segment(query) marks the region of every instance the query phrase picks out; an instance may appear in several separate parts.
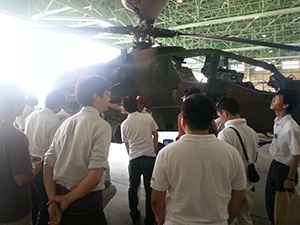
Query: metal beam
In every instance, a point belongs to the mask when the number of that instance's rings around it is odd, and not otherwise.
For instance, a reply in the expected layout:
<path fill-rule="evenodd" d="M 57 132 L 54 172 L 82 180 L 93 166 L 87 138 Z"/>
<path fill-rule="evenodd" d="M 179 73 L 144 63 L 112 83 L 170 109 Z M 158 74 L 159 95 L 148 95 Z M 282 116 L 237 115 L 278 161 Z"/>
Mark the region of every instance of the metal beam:
<path fill-rule="evenodd" d="M 105 18 L 98 14 L 91 11 L 85 9 L 74 4 L 69 1 L 65 0 L 53 0 L 56 2 L 61 4 L 72 8 L 78 11 L 91 17 L 95 18 L 99 20 L 102 20 L 106 22 L 105 19 Z"/>
<path fill-rule="evenodd" d="M 73 9 L 70 7 L 64 7 L 60 8 L 53 10 L 46 11 L 45 13 L 40 13 L 35 15 L 30 18 L 35 19 L 46 16 L 51 15 L 62 12 L 67 11 Z"/>
<path fill-rule="evenodd" d="M 169 29 L 174 30 L 190 28 L 194 27 L 205 26 L 222 23 L 232 22 L 236 21 L 252 19 L 256 19 L 262 17 L 267 17 L 280 15 L 284 14 L 299 13 L 300 11 L 300 7 L 293 7 L 295 8 L 290 8 L 278 10 L 271 11 L 265 12 L 239 16 L 224 18 L 212 20 L 208 20 L 200 22 L 186 24 L 182 25 L 174 26 L 169 27 Z"/>
<path fill-rule="evenodd" d="M 235 48 L 229 49 L 222 49 L 222 51 L 234 52 L 245 51 L 249 51 L 254 50 L 265 49 L 269 47 L 259 46 L 252 46 L 250 47 Z M 292 44 L 288 44 L 286 45 L 296 46 L 300 46 L 300 43 L 290 43 Z"/>

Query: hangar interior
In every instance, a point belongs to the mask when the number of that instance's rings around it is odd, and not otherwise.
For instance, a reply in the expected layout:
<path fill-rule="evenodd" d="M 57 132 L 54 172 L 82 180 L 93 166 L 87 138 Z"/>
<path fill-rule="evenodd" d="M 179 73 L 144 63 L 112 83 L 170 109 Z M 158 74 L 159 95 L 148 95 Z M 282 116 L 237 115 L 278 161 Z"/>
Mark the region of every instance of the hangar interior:
<path fill-rule="evenodd" d="M 155 22 L 155 27 L 174 30 L 184 33 L 193 34 L 212 35 L 241 38 L 289 45 L 300 46 L 300 0 L 217 0 L 213 1 L 203 0 L 170 0 Z M 114 26 L 136 26 L 137 22 L 134 13 L 123 7 L 121 0 L 0 0 L 0 11 L 35 21 L 46 26 L 82 28 L 94 27 L 99 28 Z M 283 75 L 292 79 L 300 79 L 300 52 L 229 42 L 181 37 L 173 38 L 157 38 L 153 41 L 156 45 L 171 46 L 181 46 L 187 49 L 200 49 L 205 48 L 218 49 L 266 62 L 275 65 Z M 110 158 L 112 177 L 112 182 L 118 187 L 118 193 L 105 210 L 110 225 L 130 224 L 126 194 L 128 185 L 127 164 L 127 156 L 123 145 L 113 144 L 111 151 Z M 259 225 L 269 224 L 264 209 L 264 190 L 267 168 L 270 158 L 266 144 L 265 149 L 261 149 L 257 168 L 262 175 L 262 179 L 257 185 L 258 193 L 253 214 L 254 224 Z M 266 85 L 271 73 L 268 71 L 232 60 L 230 64 L 232 69 L 242 74 L 244 81 L 251 81 L 257 90 L 275 91 Z M 86 36 L 100 42 L 126 49 L 130 52 L 132 45 L 132 36 L 104 33 L 82 32 L 78 35 Z M 202 67 L 204 63 L 203 58 L 199 57 L 186 62 L 195 74 L 197 72 L 196 68 Z M 139 194 L 143 198 L 143 189 Z M 141 199 L 140 206 L 144 203 Z"/>
<path fill-rule="evenodd" d="M 286 0 L 252 0 L 248 1 L 240 0 L 213 1 L 199 0 L 164 0 L 166 6 L 154 23 L 155 27 L 173 30 L 189 34 L 211 35 L 240 38 L 281 44 L 300 46 L 300 1 Z M 83 28 L 93 27 L 100 28 L 115 26 L 137 26 L 137 19 L 133 12 L 125 8 L 120 0 L 27 0 L 23 1 L 17 0 L 1 0 L 0 7 L 3 10 L 49 26 Z M 187 49 L 209 48 L 222 50 L 274 64 L 284 76 L 294 79 L 300 79 L 299 61 L 300 53 L 298 52 L 239 43 L 182 37 L 173 38 L 157 38 L 153 41 L 156 45 L 171 46 L 181 46 Z M 231 68 L 243 73 L 245 81 L 252 81 L 256 89 L 274 91 L 266 84 L 271 74 L 265 70 L 238 62 L 232 61 Z M 79 34 L 130 51 L 132 45 L 132 36 L 127 35 L 90 32 L 86 31 Z M 192 63 L 195 68 L 200 62 L 196 59 Z M 134 0 L 125 2 L 138 3 L 143 2 Z"/>

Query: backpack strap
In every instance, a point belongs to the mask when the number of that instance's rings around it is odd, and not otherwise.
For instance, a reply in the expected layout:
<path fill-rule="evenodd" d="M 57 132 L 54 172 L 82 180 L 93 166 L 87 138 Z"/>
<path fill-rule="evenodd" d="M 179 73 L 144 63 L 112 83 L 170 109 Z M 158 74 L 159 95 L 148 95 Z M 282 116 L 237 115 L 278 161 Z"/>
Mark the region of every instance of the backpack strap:
<path fill-rule="evenodd" d="M 233 127 L 228 127 L 234 130 L 238 137 L 240 141 L 241 145 L 243 149 L 243 151 L 247 161 L 249 162 L 249 159 L 244 145 L 242 141 L 242 139 L 238 131 Z"/>

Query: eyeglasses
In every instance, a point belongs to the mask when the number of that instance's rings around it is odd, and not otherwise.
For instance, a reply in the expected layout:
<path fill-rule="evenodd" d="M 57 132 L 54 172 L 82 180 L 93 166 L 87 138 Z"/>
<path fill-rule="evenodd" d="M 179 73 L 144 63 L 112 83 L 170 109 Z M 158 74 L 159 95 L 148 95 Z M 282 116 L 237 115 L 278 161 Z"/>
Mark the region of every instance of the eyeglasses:
<path fill-rule="evenodd" d="M 272 101 L 280 101 L 281 99 L 279 97 L 275 96 L 272 98 Z"/>

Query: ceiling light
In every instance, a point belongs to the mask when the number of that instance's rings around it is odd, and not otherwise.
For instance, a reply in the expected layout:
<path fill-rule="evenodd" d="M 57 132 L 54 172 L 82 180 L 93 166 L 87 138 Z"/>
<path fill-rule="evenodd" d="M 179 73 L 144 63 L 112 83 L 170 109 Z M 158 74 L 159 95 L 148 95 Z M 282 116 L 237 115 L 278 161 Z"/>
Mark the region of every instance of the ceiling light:
<path fill-rule="evenodd" d="M 262 37 L 267 37 L 267 35 L 265 34 L 263 34 Z"/>
<path fill-rule="evenodd" d="M 257 19 L 261 17 L 257 16 L 253 19 Z"/>
<path fill-rule="evenodd" d="M 274 51 L 270 50 L 269 49 L 269 53 L 272 53 Z"/>
<path fill-rule="evenodd" d="M 299 60 L 296 60 L 292 61 L 283 61 L 282 64 L 282 69 L 299 69 Z"/>
<path fill-rule="evenodd" d="M 182 4 L 183 2 L 183 0 L 177 0 L 178 5 L 179 4 Z"/>

